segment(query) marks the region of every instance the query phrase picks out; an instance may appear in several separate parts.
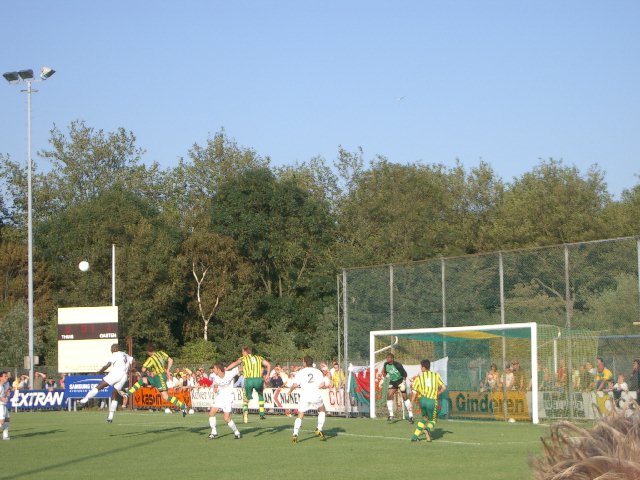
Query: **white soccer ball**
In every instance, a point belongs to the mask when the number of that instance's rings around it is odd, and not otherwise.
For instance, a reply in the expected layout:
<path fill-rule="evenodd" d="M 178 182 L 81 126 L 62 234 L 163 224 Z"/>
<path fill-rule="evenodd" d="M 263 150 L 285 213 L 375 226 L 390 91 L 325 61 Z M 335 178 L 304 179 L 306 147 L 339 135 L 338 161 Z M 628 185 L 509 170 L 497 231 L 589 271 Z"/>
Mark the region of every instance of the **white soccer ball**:
<path fill-rule="evenodd" d="M 516 422 L 515 418 L 509 418 L 508 422 L 511 423 L 516 423 Z"/>
<path fill-rule="evenodd" d="M 194 409 L 189 409 L 188 413 L 189 415 L 193 415 L 195 413 Z"/>
<path fill-rule="evenodd" d="M 79 263 L 78 267 L 80 270 L 80 271 L 84 272 L 88 271 L 90 266 L 88 262 L 84 260 Z"/>
<path fill-rule="evenodd" d="M 172 412 L 173 411 L 169 408 L 166 408 L 165 411 L 166 414 L 171 414 Z"/>

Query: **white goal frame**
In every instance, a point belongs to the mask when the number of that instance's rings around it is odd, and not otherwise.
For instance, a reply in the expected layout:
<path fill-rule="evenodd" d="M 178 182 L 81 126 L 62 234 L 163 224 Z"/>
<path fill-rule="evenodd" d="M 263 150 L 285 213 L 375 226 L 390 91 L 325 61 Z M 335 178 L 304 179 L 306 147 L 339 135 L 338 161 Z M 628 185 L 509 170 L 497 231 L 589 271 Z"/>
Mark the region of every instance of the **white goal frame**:
<path fill-rule="evenodd" d="M 378 351 L 375 351 L 375 338 L 381 336 L 399 336 L 416 334 L 435 333 L 448 333 L 478 331 L 498 331 L 522 329 L 529 329 L 531 346 L 530 350 L 531 374 L 531 397 L 532 399 L 530 408 L 532 423 L 539 424 L 538 405 L 538 377 L 537 373 L 538 369 L 537 352 L 537 322 L 529 322 L 527 323 L 501 324 L 454 327 L 425 328 L 415 329 L 403 329 L 370 331 L 370 356 L 369 360 L 370 370 L 369 386 L 370 396 L 370 418 L 376 418 L 375 392 L 376 381 L 375 374 L 375 356 Z"/>

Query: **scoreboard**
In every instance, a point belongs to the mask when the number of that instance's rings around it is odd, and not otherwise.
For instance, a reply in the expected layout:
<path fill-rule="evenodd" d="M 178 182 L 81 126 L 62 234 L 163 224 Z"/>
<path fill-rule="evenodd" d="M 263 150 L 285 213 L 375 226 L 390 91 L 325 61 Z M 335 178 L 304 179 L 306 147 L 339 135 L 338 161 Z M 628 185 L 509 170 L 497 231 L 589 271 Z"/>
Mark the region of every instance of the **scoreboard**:
<path fill-rule="evenodd" d="M 63 373 L 90 373 L 98 371 L 107 361 L 110 355 L 110 349 L 111 345 L 118 342 L 118 306 L 106 306 L 104 307 L 84 307 L 58 308 L 58 372 Z"/>

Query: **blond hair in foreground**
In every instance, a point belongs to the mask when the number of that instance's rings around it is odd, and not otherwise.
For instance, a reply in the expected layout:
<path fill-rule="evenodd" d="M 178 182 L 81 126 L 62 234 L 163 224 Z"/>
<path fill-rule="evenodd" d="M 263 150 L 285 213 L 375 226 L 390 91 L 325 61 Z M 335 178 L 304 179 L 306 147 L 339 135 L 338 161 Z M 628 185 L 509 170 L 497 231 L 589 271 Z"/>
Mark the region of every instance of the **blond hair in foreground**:
<path fill-rule="evenodd" d="M 567 421 L 562 422 L 552 427 L 550 437 L 542 439 L 544 449 L 542 458 L 533 458 L 530 463 L 536 480 L 558 480 L 562 479 L 583 480 L 589 479 L 610 480 L 640 480 L 640 415 L 636 404 L 634 409 L 611 415 L 597 421 L 591 429 L 582 428 Z"/>

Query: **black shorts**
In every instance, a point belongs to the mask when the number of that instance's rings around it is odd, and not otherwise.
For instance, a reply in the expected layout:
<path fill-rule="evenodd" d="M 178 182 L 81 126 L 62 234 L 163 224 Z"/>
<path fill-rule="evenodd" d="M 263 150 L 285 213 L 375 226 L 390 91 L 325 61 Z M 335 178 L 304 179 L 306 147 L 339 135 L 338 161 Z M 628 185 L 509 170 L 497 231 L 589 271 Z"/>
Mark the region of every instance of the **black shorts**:
<path fill-rule="evenodd" d="M 399 379 L 401 380 L 391 381 L 390 382 L 388 388 L 389 389 L 398 389 L 400 384 L 403 383 L 404 379 Z"/>

